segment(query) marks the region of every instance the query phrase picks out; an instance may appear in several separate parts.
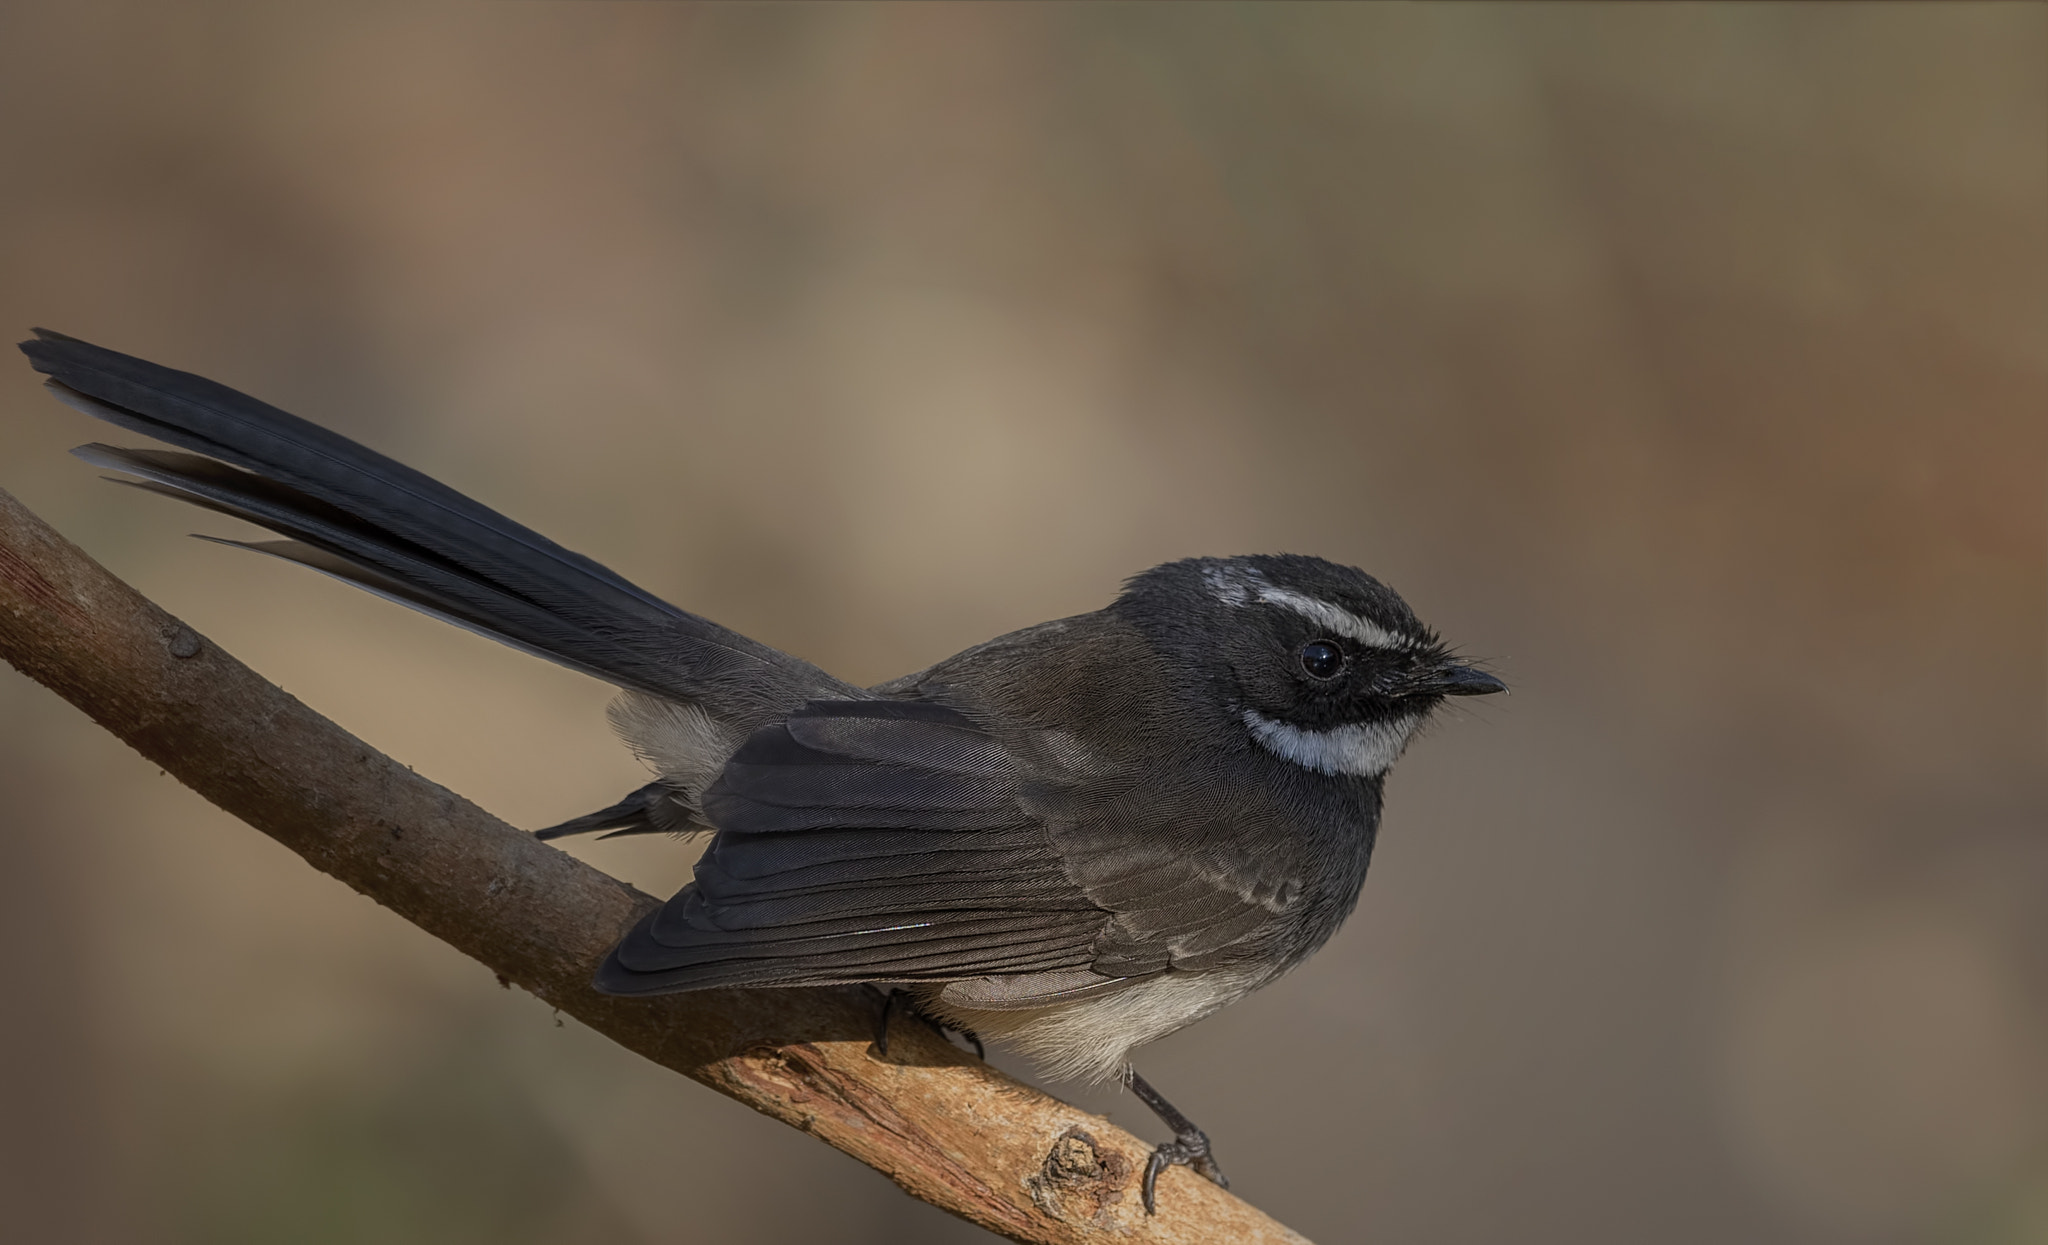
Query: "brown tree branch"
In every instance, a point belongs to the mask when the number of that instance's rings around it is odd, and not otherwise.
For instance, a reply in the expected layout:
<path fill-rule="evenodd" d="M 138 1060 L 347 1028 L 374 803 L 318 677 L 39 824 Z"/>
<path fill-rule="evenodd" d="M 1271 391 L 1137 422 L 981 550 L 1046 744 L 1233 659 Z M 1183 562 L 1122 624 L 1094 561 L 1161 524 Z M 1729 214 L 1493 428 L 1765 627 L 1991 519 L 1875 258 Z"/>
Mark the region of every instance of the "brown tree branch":
<path fill-rule="evenodd" d="M 121 582 L 0 490 L 0 654 L 210 801 L 282 843 L 311 863 L 627 1048 L 819 1138 L 888 1175 L 913 1196 L 1021 1242 L 1304 1242 L 1301 1237 L 1184 1168 L 1162 1176 L 1157 1218 L 1144 1215 L 1136 1186 L 1150 1147 L 1118 1128 L 1007 1077 L 912 1023 L 894 1028 L 888 1060 L 873 1050 L 874 999 L 859 988 L 719 990 L 632 1001 L 605 997 L 588 985 L 599 959 L 656 900 L 540 842 L 398 764 L 298 702 Z"/>

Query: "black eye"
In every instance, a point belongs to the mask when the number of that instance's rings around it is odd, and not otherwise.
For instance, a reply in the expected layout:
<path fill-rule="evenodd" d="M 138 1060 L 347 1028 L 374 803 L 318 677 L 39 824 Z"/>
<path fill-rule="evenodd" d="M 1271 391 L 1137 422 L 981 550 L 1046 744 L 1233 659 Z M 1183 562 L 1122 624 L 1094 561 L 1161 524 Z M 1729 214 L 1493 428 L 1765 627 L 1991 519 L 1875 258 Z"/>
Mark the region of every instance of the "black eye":
<path fill-rule="evenodd" d="M 1329 679 L 1341 672 L 1345 664 L 1345 654 L 1336 644 L 1324 640 L 1317 640 L 1304 645 L 1298 654 L 1302 668 L 1311 676 L 1318 679 Z"/>

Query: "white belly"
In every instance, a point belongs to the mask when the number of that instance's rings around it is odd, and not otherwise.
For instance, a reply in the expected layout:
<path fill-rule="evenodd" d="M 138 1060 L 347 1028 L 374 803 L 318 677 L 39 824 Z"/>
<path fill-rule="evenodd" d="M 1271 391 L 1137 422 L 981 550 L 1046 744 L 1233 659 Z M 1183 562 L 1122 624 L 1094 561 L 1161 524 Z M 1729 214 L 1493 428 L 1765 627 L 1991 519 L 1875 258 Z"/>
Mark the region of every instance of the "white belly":
<path fill-rule="evenodd" d="M 1264 972 L 1242 971 L 1168 972 L 1110 993 L 1036 1009 L 986 1010 L 947 1004 L 938 997 L 938 988 L 919 989 L 922 1005 L 932 1014 L 1025 1054 L 1048 1079 L 1099 1082 L 1124 1076 L 1130 1050 L 1169 1034 L 1237 1000 L 1266 981 Z"/>

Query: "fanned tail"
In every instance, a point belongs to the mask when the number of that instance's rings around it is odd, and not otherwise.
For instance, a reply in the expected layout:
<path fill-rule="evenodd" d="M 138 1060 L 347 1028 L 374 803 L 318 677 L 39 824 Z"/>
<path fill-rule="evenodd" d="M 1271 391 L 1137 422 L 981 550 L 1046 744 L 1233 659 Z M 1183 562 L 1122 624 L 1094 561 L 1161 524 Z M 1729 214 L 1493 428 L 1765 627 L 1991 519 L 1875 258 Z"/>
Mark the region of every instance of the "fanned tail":
<path fill-rule="evenodd" d="M 748 721 L 816 695 L 846 694 L 852 690 L 815 667 L 670 605 L 587 557 L 576 554 L 429 477 L 341 436 L 212 381 L 41 329 L 22 349 L 59 399 L 94 418 L 170 443 L 189 453 L 85 445 L 76 453 L 90 462 L 135 476 L 143 487 L 258 524 L 287 538 L 277 542 L 230 542 L 312 567 L 409 606 L 619 686 L 706 705 L 722 715 Z"/>

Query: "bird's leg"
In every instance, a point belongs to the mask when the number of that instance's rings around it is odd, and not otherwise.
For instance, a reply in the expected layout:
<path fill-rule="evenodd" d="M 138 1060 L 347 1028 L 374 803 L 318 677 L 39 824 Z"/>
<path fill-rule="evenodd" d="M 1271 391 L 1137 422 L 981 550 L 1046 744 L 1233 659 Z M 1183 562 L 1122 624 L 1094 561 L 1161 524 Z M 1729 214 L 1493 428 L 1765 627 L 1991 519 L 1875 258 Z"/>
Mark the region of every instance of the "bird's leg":
<path fill-rule="evenodd" d="M 900 1010 L 915 1016 L 939 1032 L 942 1038 L 956 1033 L 971 1045 L 978 1058 L 986 1059 L 983 1042 L 973 1031 L 952 1026 L 931 1016 L 918 1006 L 915 998 L 906 992 L 893 987 L 886 990 L 868 983 L 864 988 L 878 996 L 882 1003 L 875 1030 L 875 1044 L 878 1055 L 887 1059 L 889 1052 L 889 1028 L 894 1015 Z"/>
<path fill-rule="evenodd" d="M 894 988 L 885 989 L 871 984 L 864 984 L 863 989 L 877 996 L 881 1004 L 875 1025 L 874 1042 L 878 1056 L 887 1059 L 889 1051 L 889 1030 L 893 1016 L 899 1005 L 900 991 Z"/>
<path fill-rule="evenodd" d="M 1135 1095 L 1175 1132 L 1175 1140 L 1161 1145 L 1154 1150 L 1147 1164 L 1142 1183 L 1142 1197 L 1148 1215 L 1156 1214 L 1155 1186 L 1158 1175 L 1169 1166 L 1186 1165 L 1222 1188 L 1228 1188 L 1228 1182 L 1210 1152 L 1210 1142 L 1206 1135 L 1132 1069 L 1127 1083 Z"/>

